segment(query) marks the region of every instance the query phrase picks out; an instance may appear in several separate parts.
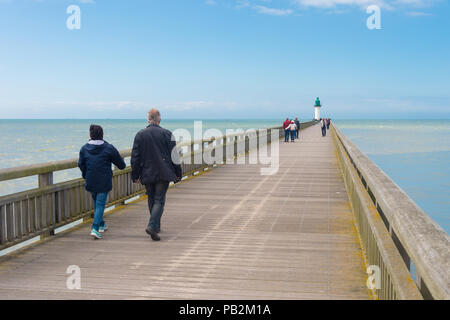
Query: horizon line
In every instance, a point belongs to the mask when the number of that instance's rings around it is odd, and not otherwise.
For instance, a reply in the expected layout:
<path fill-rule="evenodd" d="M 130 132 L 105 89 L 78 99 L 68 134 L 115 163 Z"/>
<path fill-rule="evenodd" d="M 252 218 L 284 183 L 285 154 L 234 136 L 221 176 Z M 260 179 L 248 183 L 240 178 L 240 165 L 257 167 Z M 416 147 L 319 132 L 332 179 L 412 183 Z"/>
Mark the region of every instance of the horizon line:
<path fill-rule="evenodd" d="M 68 120 L 138 120 L 147 121 L 147 118 L 0 118 L 0 121 L 5 120 Z M 251 120 L 255 121 L 260 120 L 276 120 L 280 119 L 282 122 L 286 117 L 268 118 L 175 118 L 169 117 L 167 118 L 162 118 L 161 123 L 165 120 L 186 120 L 201 121 L 222 120 L 220 121 L 229 120 Z M 406 118 L 367 118 L 363 117 L 359 118 L 351 118 L 347 117 L 329 118 L 336 120 L 450 120 L 450 114 L 449 116 L 432 118 L 423 118 L 418 117 Z M 297 116 L 300 120 L 305 119 L 301 117 Z M 314 120 L 314 118 L 308 119 L 308 121 Z"/>

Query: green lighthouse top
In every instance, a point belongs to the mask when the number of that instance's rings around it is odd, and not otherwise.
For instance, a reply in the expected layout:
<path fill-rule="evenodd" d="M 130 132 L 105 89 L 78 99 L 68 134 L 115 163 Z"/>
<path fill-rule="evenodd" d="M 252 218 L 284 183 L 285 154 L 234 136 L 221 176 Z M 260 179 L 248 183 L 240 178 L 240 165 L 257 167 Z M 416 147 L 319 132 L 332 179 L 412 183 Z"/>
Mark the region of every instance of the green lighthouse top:
<path fill-rule="evenodd" d="M 321 105 L 319 97 L 318 96 L 315 102 L 315 106 L 314 104 L 315 107 L 320 107 Z"/>

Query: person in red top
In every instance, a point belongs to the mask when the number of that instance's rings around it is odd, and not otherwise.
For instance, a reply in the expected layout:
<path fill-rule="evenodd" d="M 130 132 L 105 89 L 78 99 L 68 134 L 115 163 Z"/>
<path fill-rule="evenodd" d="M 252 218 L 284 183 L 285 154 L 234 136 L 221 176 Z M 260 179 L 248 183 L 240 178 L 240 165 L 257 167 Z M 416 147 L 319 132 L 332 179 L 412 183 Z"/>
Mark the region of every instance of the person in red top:
<path fill-rule="evenodd" d="M 285 132 L 285 142 L 289 142 L 290 130 L 286 129 L 290 126 L 291 120 L 290 122 L 289 118 L 285 118 L 287 119 L 283 122 L 283 128 Z"/>

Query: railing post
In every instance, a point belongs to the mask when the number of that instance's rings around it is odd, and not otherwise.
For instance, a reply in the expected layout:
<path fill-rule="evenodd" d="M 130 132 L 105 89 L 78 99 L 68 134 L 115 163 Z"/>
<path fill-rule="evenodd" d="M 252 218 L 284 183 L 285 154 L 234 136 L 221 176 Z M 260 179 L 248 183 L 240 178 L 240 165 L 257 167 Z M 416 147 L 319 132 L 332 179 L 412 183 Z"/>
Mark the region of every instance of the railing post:
<path fill-rule="evenodd" d="M 244 135 L 244 140 L 245 138 L 244 142 L 245 144 L 244 151 L 245 155 L 247 153 L 249 153 L 250 149 L 250 139 L 249 134 L 245 134 L 247 135 Z"/>
<path fill-rule="evenodd" d="M 189 149 L 190 147 L 190 170 L 188 171 L 192 171 L 192 174 L 196 168 L 195 159 L 195 152 L 194 148 L 195 144 L 194 145 L 194 140 L 192 140 Z"/>
<path fill-rule="evenodd" d="M 215 159 L 215 148 L 217 147 L 217 143 L 216 141 L 216 145 L 214 148 L 214 145 L 212 150 L 210 150 L 210 147 L 215 143 L 213 142 L 217 140 L 216 139 L 214 136 L 212 139 L 211 137 L 209 141 L 208 142 L 208 151 L 210 154 L 212 159 Z M 213 166 L 214 166 L 215 162 L 214 162 L 210 165 Z"/>
<path fill-rule="evenodd" d="M 223 162 L 224 166 L 226 164 L 227 156 L 227 139 L 228 139 L 226 135 L 225 134 L 222 138 L 222 146 L 223 158 Z"/>
<path fill-rule="evenodd" d="M 50 173 L 40 174 L 38 176 L 38 184 L 39 188 L 42 188 L 53 184 L 53 172 L 48 172 Z"/>
<path fill-rule="evenodd" d="M 234 142 L 234 154 L 236 159 L 238 158 L 239 154 L 239 142 L 240 138 L 239 134 L 236 134 Z"/>

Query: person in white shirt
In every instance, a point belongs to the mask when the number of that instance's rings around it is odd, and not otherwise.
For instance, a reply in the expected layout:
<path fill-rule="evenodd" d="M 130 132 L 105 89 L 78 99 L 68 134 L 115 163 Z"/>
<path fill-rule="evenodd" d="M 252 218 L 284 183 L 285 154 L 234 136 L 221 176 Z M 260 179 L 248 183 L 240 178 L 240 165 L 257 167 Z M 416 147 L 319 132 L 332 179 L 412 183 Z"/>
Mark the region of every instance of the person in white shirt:
<path fill-rule="evenodd" d="M 296 137 L 296 135 L 297 125 L 296 125 L 294 120 L 292 120 L 288 127 L 285 129 L 290 131 L 291 141 L 291 142 L 295 142 L 294 141 Z"/>

